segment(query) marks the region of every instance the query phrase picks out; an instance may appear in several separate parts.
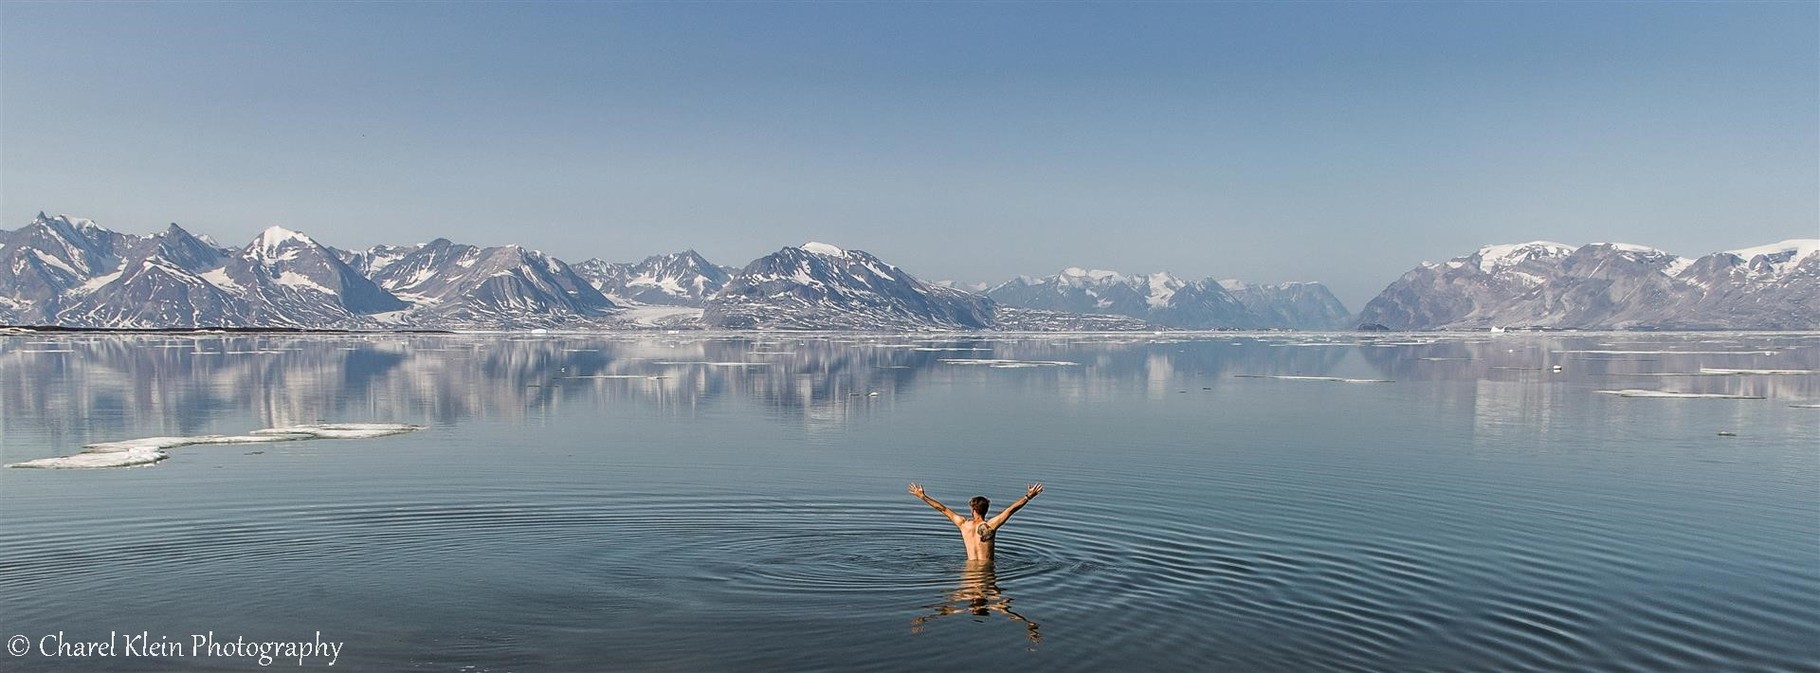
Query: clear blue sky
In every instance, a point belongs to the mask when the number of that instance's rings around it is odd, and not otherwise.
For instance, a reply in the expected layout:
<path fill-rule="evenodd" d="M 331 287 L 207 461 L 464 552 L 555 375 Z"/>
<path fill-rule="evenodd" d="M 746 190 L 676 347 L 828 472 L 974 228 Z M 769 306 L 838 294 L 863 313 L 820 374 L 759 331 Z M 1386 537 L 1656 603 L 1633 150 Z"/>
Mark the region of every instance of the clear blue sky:
<path fill-rule="evenodd" d="M 171 221 L 236 245 L 277 223 L 345 248 L 446 238 L 483 245 L 518 242 L 569 259 L 629 260 L 690 247 L 725 265 L 813 239 L 871 251 L 927 279 L 995 280 L 1080 266 L 1262 281 L 1324 280 L 1354 309 L 1407 268 L 1501 241 L 1634 242 L 1689 255 L 1820 234 L 1820 3 L 1223 4 L 803 3 L 604 4 L 354 3 L 98 4 L 0 3 L 0 229 L 21 227 L 39 210 L 85 215 L 119 231 L 149 232 Z"/>

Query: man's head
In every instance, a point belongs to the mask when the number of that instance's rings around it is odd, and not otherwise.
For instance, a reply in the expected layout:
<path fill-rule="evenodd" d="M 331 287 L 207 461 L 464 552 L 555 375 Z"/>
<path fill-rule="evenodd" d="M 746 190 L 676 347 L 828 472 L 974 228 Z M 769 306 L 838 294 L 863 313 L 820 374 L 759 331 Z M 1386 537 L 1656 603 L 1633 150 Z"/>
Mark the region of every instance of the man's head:
<path fill-rule="evenodd" d="M 984 517 L 990 504 L 988 499 L 983 496 L 975 496 L 969 500 L 969 505 L 973 513 L 978 516 Z"/>

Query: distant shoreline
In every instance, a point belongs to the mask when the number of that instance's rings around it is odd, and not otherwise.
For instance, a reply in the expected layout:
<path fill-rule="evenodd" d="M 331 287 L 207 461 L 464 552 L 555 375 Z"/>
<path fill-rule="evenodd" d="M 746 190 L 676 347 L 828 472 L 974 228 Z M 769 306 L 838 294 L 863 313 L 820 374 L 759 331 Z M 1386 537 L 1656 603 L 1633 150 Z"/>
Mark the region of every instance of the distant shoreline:
<path fill-rule="evenodd" d="M 272 327 L 175 327 L 153 328 L 78 327 L 47 325 L 0 325 L 0 333 L 11 331 L 41 333 L 109 333 L 126 334 L 149 333 L 161 334 L 180 333 L 205 333 L 250 334 L 267 333 L 298 334 L 455 334 L 453 330 L 429 329 L 398 329 L 374 330 Z"/>

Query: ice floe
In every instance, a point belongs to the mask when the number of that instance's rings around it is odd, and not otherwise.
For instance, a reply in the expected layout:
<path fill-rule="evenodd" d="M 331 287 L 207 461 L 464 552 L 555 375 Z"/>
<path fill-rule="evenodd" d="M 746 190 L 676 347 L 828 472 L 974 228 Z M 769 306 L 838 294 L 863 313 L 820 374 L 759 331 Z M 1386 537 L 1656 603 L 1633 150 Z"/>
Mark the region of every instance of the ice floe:
<path fill-rule="evenodd" d="M 256 430 L 244 435 L 163 436 L 93 443 L 84 446 L 84 451 L 70 455 L 37 459 L 6 465 L 15 468 L 77 469 L 124 467 L 150 464 L 169 458 L 168 449 L 192 445 L 265 443 L 322 439 L 354 439 L 380 437 L 417 431 L 423 426 L 391 423 L 331 423 L 287 426 Z"/>
<path fill-rule="evenodd" d="M 1394 380 L 1384 379 L 1362 379 L 1324 376 L 1280 375 L 1236 375 L 1235 378 L 1262 378 L 1282 380 L 1309 381 L 1314 381 L 1348 383 L 1394 383 Z"/>
<path fill-rule="evenodd" d="M 1762 396 L 1733 394 L 1711 393 L 1698 393 L 1643 389 L 1619 389 L 1615 390 L 1596 390 L 1597 393 L 1638 398 L 1673 398 L 1696 399 L 1767 399 Z"/>
<path fill-rule="evenodd" d="M 1642 350 L 1586 349 L 1584 350 L 1558 350 L 1553 352 L 1559 354 L 1632 354 L 1671 355 L 1760 355 L 1771 356 L 1776 355 L 1779 351 L 1769 350 L 1707 350 L 1703 351 L 1689 350 Z"/>
<path fill-rule="evenodd" d="M 1820 370 L 1782 369 L 1738 369 L 1710 368 L 1702 367 L 1699 373 L 1710 375 L 1811 375 L 1820 374 Z"/>
<path fill-rule="evenodd" d="M 718 367 L 770 367 L 774 363 L 766 362 L 740 362 L 718 361 L 652 361 L 651 364 L 669 366 L 692 366 L 696 365 Z"/>
<path fill-rule="evenodd" d="M 271 436 L 302 435 L 301 439 L 354 439 L 373 438 L 407 433 L 419 430 L 422 426 L 391 423 L 330 423 L 326 424 L 309 424 L 277 427 L 251 431 L 254 436 Z"/>
<path fill-rule="evenodd" d="M 98 452 L 85 452 L 67 456 L 45 458 L 10 464 L 6 467 L 23 468 L 68 469 L 126 467 L 150 464 L 168 458 L 168 453 L 161 449 L 146 447 L 138 447 L 126 450 Z"/>
<path fill-rule="evenodd" d="M 1020 368 L 1070 366 L 1080 366 L 1079 362 L 999 359 L 971 358 L 946 358 L 938 360 L 944 364 L 986 366 L 992 368 Z"/>

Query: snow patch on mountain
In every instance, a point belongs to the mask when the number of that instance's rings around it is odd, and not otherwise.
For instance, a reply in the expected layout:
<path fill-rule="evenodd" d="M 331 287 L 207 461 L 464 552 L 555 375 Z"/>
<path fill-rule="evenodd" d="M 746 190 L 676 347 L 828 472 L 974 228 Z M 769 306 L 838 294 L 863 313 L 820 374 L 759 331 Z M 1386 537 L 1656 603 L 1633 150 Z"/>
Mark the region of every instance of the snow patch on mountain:
<path fill-rule="evenodd" d="M 807 252 L 820 255 L 833 256 L 845 256 L 847 251 L 837 246 L 814 241 L 810 241 L 801 246 L 801 249 Z"/>
<path fill-rule="evenodd" d="M 915 330 L 976 329 L 993 325 L 993 302 L 987 298 L 951 288 L 926 283 L 868 253 L 822 244 L 797 248 L 788 247 L 750 263 L 707 301 L 702 320 L 713 327 L 775 329 L 810 329 Z"/>
<path fill-rule="evenodd" d="M 1485 247 L 1443 265 L 1424 264 L 1408 272 L 1373 299 L 1361 314 L 1360 321 L 1401 329 L 1482 329 L 1492 327 L 1583 329 L 1808 329 L 1820 328 L 1820 254 L 1820 241 L 1793 239 L 1779 243 L 1711 254 L 1695 259 L 1677 256 L 1652 247 L 1625 243 L 1594 243 L 1563 252 L 1563 245 L 1545 242 Z"/>
<path fill-rule="evenodd" d="M 1034 278 L 1022 276 L 992 288 L 986 294 L 1002 305 L 1028 309 L 1088 314 L 1128 316 L 1162 326 L 1195 329 L 1245 329 L 1268 328 L 1327 329 L 1343 325 L 1346 313 L 1323 287 L 1316 293 L 1290 293 L 1230 280 L 1184 280 L 1166 271 L 1131 275 L 1109 270 L 1068 267 L 1052 277 Z"/>

